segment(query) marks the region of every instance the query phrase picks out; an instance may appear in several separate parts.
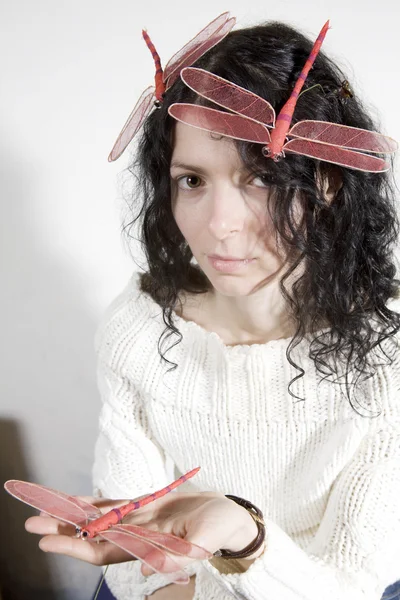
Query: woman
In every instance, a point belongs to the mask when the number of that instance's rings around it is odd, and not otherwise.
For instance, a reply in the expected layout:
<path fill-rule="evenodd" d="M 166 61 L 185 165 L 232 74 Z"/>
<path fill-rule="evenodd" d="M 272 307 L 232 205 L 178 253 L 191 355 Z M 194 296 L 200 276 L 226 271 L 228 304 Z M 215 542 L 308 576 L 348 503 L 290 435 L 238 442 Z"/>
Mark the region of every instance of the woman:
<path fill-rule="evenodd" d="M 181 556 L 175 559 L 192 576 L 190 586 L 167 585 L 161 574 L 153 574 L 137 560 L 111 566 L 106 579 L 116 599 L 172 598 L 221 599 L 379 599 L 389 585 L 400 579 L 400 510 L 399 338 L 400 317 L 392 303 L 399 295 L 393 252 L 399 231 L 389 174 L 360 171 L 289 152 L 279 163 L 262 155 L 260 144 L 239 141 L 176 122 L 167 112 L 173 104 L 211 105 L 177 79 L 145 122 L 134 169 L 142 203 L 134 208 L 148 263 L 142 276 L 135 274 L 122 294 L 110 306 L 97 333 L 99 384 L 104 403 L 94 469 L 96 495 L 105 498 L 135 498 L 165 486 L 180 473 L 202 466 L 185 493 L 169 494 L 132 515 L 131 522 L 183 537 L 213 553 L 222 549 L 232 559 L 216 558 L 199 562 Z M 304 36 L 284 24 L 272 23 L 229 33 L 194 64 L 260 96 L 279 111 L 286 102 L 313 46 Z M 310 119 L 370 130 L 376 129 L 335 65 L 321 53 L 317 57 L 295 109 L 294 122 Z M 47 535 L 39 542 L 43 549 L 68 554 L 99 565 L 127 561 L 127 553 L 107 543 L 92 545 L 62 534 L 55 519 L 36 517 L 27 521 L 28 530 Z M 247 500 L 264 513 L 265 531 L 238 498 Z M 385 597 L 399 597 L 394 586 Z M 115 506 L 116 501 L 102 500 L 102 505 Z"/>

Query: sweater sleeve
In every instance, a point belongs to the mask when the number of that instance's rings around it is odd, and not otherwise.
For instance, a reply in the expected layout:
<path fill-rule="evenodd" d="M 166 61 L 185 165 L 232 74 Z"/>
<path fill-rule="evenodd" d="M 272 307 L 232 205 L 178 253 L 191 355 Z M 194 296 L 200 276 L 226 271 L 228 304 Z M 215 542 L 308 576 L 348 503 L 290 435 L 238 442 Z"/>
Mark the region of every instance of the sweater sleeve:
<path fill-rule="evenodd" d="M 271 520 L 266 519 L 267 546 L 262 555 L 254 561 L 245 573 L 223 574 L 210 561 L 203 561 L 203 567 L 216 578 L 222 587 L 229 590 L 235 598 L 242 600 L 341 600 L 380 600 L 385 588 L 400 578 L 400 423 L 389 425 L 364 440 L 357 453 L 341 473 L 333 485 L 322 521 L 311 543 L 304 549 L 300 548 L 287 533 Z"/>
<path fill-rule="evenodd" d="M 106 311 L 97 329 L 95 339 L 95 348 L 97 359 L 97 383 L 102 403 L 99 424 L 99 432 L 95 449 L 95 461 L 93 471 L 93 480 L 96 494 L 112 498 L 134 498 L 161 488 L 169 483 L 173 478 L 173 465 L 169 462 L 162 449 L 153 438 L 149 425 L 142 395 L 129 374 L 129 365 L 135 358 L 128 340 L 133 337 L 140 325 L 141 313 L 136 314 L 134 308 L 137 290 L 133 277 L 125 290 L 113 301 Z"/>
<path fill-rule="evenodd" d="M 142 395 L 131 380 L 126 376 L 124 364 L 127 359 L 126 349 L 122 341 L 124 335 L 121 331 L 121 312 L 128 301 L 127 290 L 109 307 L 97 331 L 95 342 L 97 358 L 97 378 L 99 391 L 103 402 L 99 422 L 99 432 L 95 450 L 95 458 L 93 470 L 93 481 L 95 495 L 108 498 L 123 499 L 133 499 L 160 489 L 175 479 L 173 464 L 153 437 L 148 422 Z M 107 573 L 107 583 L 117 600 L 144 600 L 145 596 L 166 585 L 166 579 L 157 573 L 146 578 L 140 573 L 141 561 L 132 560 L 125 563 L 109 566 Z"/>

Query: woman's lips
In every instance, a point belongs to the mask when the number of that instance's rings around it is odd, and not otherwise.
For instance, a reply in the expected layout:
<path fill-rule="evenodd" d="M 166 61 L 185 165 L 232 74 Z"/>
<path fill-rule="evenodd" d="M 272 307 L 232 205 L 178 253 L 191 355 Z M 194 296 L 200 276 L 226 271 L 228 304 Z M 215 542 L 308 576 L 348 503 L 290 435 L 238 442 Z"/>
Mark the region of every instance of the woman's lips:
<path fill-rule="evenodd" d="M 220 272 L 224 272 L 229 273 L 245 268 L 257 259 L 254 258 L 248 259 L 235 260 L 229 259 L 225 259 L 209 256 L 208 257 L 209 262 L 214 269 Z"/>

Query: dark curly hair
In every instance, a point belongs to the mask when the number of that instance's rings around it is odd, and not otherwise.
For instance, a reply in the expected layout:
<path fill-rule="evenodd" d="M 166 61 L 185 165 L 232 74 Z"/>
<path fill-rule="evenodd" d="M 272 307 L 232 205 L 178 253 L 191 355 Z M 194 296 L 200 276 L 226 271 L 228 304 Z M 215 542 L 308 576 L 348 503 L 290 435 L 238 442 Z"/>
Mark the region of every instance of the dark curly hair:
<path fill-rule="evenodd" d="M 291 352 L 306 336 L 310 343 L 309 354 L 321 375 L 345 387 L 347 396 L 353 408 L 351 393 L 358 383 L 372 376 L 377 365 L 370 362 L 372 354 L 382 352 L 386 361 L 391 360 L 382 344 L 400 330 L 400 315 L 388 308 L 387 301 L 399 295 L 394 254 L 399 228 L 395 205 L 394 187 L 387 173 L 367 173 L 292 154 L 277 163 L 262 156 L 261 145 L 235 141 L 242 160 L 252 173 L 261 174 L 271 182 L 273 192 L 265 206 L 274 222 L 277 238 L 287 257 L 287 269 L 280 281 L 280 288 L 297 329 L 287 349 L 287 359 L 300 373 L 289 382 L 288 391 L 295 380 L 303 376 L 305 371 L 291 359 Z M 174 324 L 174 313 L 181 291 L 199 295 L 211 289 L 211 284 L 203 272 L 193 263 L 191 251 L 176 224 L 171 207 L 172 188 L 169 170 L 173 147 L 174 119 L 168 115 L 168 107 L 175 102 L 203 102 L 179 78 L 166 93 L 162 107 L 152 112 L 145 122 L 134 163 L 128 169 L 135 178 L 135 188 L 130 208 L 134 216 L 123 229 L 129 237 L 135 225 L 149 265 L 141 278 L 141 286 L 162 308 L 166 328 L 160 338 L 158 348 L 163 359 L 171 365 L 162 352 L 162 345 L 172 335 L 177 335 L 174 345 L 183 338 Z M 282 23 L 270 23 L 234 31 L 197 61 L 194 66 L 210 71 L 239 85 L 268 100 L 277 113 L 286 101 L 312 48 L 312 42 L 296 30 Z M 320 51 L 295 109 L 293 122 L 307 119 L 327 121 L 370 130 L 378 130 L 357 97 L 349 99 L 341 91 L 345 75 Z M 342 182 L 334 198 L 330 203 L 321 191 L 321 181 Z M 294 197 L 300 198 L 303 210 L 300 224 L 294 217 Z M 284 284 L 300 268 L 301 273 L 289 289 Z"/>

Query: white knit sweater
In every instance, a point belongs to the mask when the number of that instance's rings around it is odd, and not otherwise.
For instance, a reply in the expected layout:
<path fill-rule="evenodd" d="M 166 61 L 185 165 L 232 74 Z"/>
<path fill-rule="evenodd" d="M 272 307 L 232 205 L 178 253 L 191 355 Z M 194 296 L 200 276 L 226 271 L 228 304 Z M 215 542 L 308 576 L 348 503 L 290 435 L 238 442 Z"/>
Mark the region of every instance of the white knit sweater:
<path fill-rule="evenodd" d="M 306 401 L 298 401 L 287 392 L 288 382 L 299 372 L 289 365 L 285 354 L 289 340 L 282 339 L 259 345 L 225 346 L 219 336 L 181 318 L 174 319 L 184 339 L 166 354 L 179 368 L 167 373 L 169 367 L 158 355 L 158 340 L 165 327 L 160 306 L 139 289 L 139 275 L 134 274 L 125 290 L 111 303 L 97 331 L 98 383 L 103 402 L 94 469 L 95 492 L 107 498 L 135 498 L 164 487 L 181 474 L 201 465 L 200 471 L 184 490 L 215 491 L 234 494 L 254 502 L 266 516 L 267 548 L 245 573 L 223 574 L 208 561 L 200 561 L 186 568 L 189 574 L 196 573 L 195 600 L 379 600 L 386 586 L 400 579 L 400 355 L 394 338 L 385 341 L 385 352 L 395 359 L 392 365 L 378 367 L 376 375 L 363 385 L 358 412 L 382 413 L 376 418 L 361 417 L 352 409 L 340 386 L 322 380 L 309 357 L 305 339 L 292 355 L 305 370 L 305 376 L 293 384 L 292 391 Z M 118 600 L 141 600 L 166 583 L 158 573 L 147 578 L 141 575 L 139 560 L 109 567 L 107 583 Z"/>

